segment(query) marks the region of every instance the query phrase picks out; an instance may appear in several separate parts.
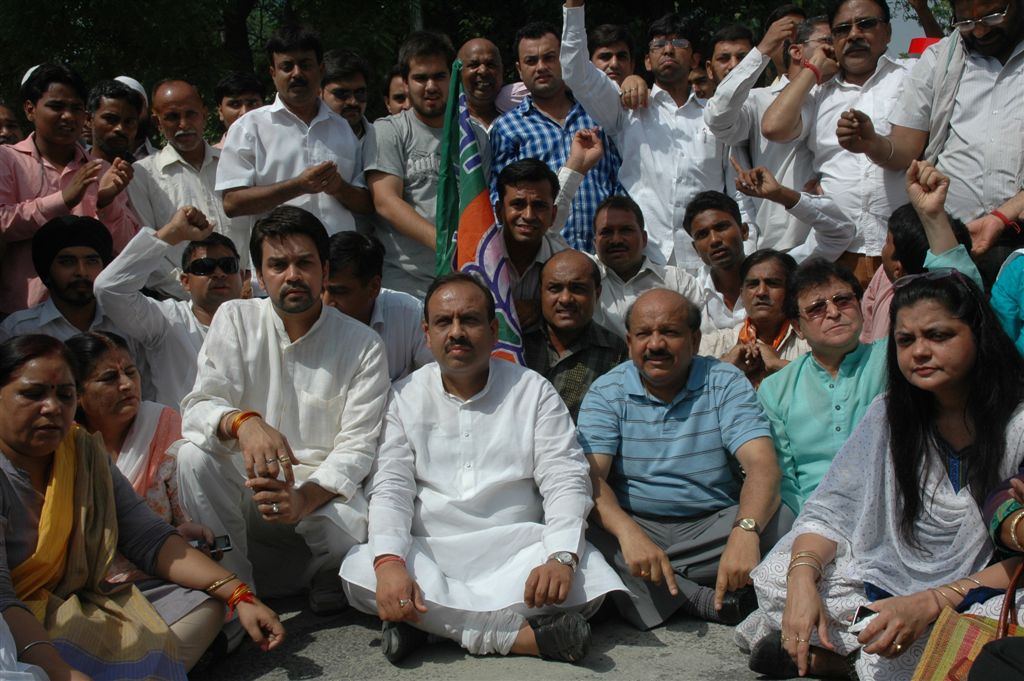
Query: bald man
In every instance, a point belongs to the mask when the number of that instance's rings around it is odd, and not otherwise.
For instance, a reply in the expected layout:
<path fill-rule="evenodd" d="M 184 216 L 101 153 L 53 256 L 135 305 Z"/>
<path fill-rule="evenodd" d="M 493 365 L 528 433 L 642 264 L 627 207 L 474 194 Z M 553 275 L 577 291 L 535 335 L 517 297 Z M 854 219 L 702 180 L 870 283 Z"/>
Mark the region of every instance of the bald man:
<path fill-rule="evenodd" d="M 129 187 L 129 196 L 144 226 L 152 230 L 169 223 L 178 208 L 191 205 L 199 209 L 214 225 L 216 231 L 230 238 L 241 255 L 241 269 L 249 270 L 248 246 L 250 222 L 247 218 L 229 219 L 224 212 L 222 202 L 214 190 L 217 166 L 221 150 L 211 146 L 202 138 L 208 111 L 195 85 L 181 80 L 164 80 L 154 87 L 152 99 L 153 120 L 168 143 L 159 152 L 134 163 L 135 176 Z M 174 298 L 188 300 L 187 295 L 179 283 L 178 268 L 186 244 L 182 243 L 165 253 L 161 268 L 150 277 L 147 287 Z"/>
<path fill-rule="evenodd" d="M 768 424 L 752 386 L 737 368 L 714 359 L 695 355 L 700 342 L 700 309 L 679 293 L 658 288 L 641 295 L 625 314 L 630 359 L 595 381 L 583 401 L 578 420 L 578 438 L 590 462 L 595 501 L 588 538 L 618 571 L 631 594 L 611 595 L 622 616 L 639 629 L 658 626 L 678 611 L 707 620 L 735 626 L 757 606 L 748 573 L 792 523 L 793 514 L 780 506 L 780 473 Z"/>
<path fill-rule="evenodd" d="M 495 119 L 501 114 L 495 103 L 503 84 L 503 66 L 499 50 L 493 42 L 484 38 L 475 38 L 466 42 L 459 50 L 458 57 L 462 62 L 462 81 L 471 117 L 477 120 L 488 132 Z"/>
<path fill-rule="evenodd" d="M 595 305 L 600 298 L 601 276 L 596 261 L 574 249 L 558 252 L 547 260 L 540 273 L 540 303 L 542 323 L 525 334 L 525 357 L 527 366 L 541 374 L 551 382 L 565 403 L 575 422 L 583 398 L 593 381 L 626 359 L 626 346 L 619 337 L 593 320 Z"/>

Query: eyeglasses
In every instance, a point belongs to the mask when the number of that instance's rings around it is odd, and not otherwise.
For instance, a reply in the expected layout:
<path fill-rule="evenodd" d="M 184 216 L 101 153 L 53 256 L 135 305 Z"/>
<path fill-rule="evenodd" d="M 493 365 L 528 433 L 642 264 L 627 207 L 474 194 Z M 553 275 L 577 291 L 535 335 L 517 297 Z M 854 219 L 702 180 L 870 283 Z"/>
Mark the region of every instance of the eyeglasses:
<path fill-rule="evenodd" d="M 816 43 L 832 45 L 833 43 L 833 38 L 830 36 L 824 36 L 826 37 L 814 38 L 810 38 L 807 40 L 799 42 L 800 44 L 805 45 L 813 43 Z"/>
<path fill-rule="evenodd" d="M 211 276 L 218 267 L 225 274 L 233 274 L 239 272 L 239 258 L 231 257 L 213 258 L 205 257 L 192 260 L 184 270 L 186 273 L 199 276 Z"/>
<path fill-rule="evenodd" d="M 651 51 L 662 50 L 671 45 L 672 48 L 679 49 L 687 49 L 692 47 L 690 41 L 684 38 L 662 39 L 658 38 L 651 41 L 649 45 Z"/>
<path fill-rule="evenodd" d="M 871 30 L 881 23 L 886 23 L 885 19 L 878 17 L 866 17 L 850 22 L 846 22 L 832 26 L 831 31 L 833 38 L 841 38 L 850 34 L 854 25 L 862 32 L 866 32 Z"/>
<path fill-rule="evenodd" d="M 367 89 L 364 87 L 352 90 L 339 88 L 331 88 L 329 91 L 332 96 L 340 101 L 345 101 L 351 98 L 355 99 L 358 103 L 363 103 L 367 101 Z"/>
<path fill-rule="evenodd" d="M 1010 7 L 1009 3 L 1003 11 L 987 15 L 977 19 L 970 19 L 958 21 L 952 21 L 951 26 L 963 33 L 970 33 L 979 23 L 989 27 L 1001 24 L 1006 18 Z"/>
<path fill-rule="evenodd" d="M 847 311 L 855 308 L 859 305 L 856 295 L 852 292 L 842 292 L 834 295 L 828 298 L 818 300 L 803 309 L 803 313 L 806 318 L 810 320 L 822 319 L 827 313 L 830 301 L 839 311 Z"/>

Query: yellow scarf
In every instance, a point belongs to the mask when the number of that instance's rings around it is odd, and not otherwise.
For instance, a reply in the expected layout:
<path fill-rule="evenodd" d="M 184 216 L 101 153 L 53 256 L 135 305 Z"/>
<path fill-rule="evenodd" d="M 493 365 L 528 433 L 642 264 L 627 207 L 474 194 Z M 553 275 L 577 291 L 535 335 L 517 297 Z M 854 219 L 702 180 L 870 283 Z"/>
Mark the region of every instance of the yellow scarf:
<path fill-rule="evenodd" d="M 47 485 L 39 524 L 37 545 L 34 553 L 12 571 L 11 576 L 17 596 L 28 606 L 41 622 L 44 617 L 50 590 L 56 587 L 65 572 L 68 545 L 74 522 L 74 499 L 76 456 L 75 438 L 78 426 L 74 424 L 54 453 L 50 478 Z"/>

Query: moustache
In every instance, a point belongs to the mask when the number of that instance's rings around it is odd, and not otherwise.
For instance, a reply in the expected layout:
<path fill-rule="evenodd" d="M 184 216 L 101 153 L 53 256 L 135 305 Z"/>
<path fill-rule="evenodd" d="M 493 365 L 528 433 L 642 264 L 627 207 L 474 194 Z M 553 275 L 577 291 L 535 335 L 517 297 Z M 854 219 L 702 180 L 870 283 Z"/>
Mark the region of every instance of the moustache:
<path fill-rule="evenodd" d="M 664 351 L 651 351 L 643 353 L 643 360 L 656 360 L 671 359 L 672 357 L 671 353 Z"/>
<path fill-rule="evenodd" d="M 303 283 L 296 283 L 294 284 L 287 284 L 283 286 L 280 293 L 281 297 L 287 296 L 290 293 L 297 290 L 302 291 L 310 295 L 311 295 L 311 289 Z"/>
<path fill-rule="evenodd" d="M 859 50 L 868 50 L 869 46 L 867 42 L 862 40 L 853 40 L 855 41 L 850 41 L 844 46 L 843 55 L 847 54 L 852 51 Z"/>
<path fill-rule="evenodd" d="M 445 345 L 445 351 L 448 351 L 455 347 L 458 347 L 466 349 L 472 349 L 472 345 L 467 339 L 461 338 L 457 338 L 448 341 Z"/>
<path fill-rule="evenodd" d="M 289 87 L 304 87 L 308 85 L 308 81 L 303 78 L 299 77 L 294 79 L 289 82 Z"/>
<path fill-rule="evenodd" d="M 176 131 L 173 135 L 175 139 L 185 136 L 193 136 L 197 133 L 193 130 L 189 129 L 184 129 L 186 130 L 182 130 Z"/>

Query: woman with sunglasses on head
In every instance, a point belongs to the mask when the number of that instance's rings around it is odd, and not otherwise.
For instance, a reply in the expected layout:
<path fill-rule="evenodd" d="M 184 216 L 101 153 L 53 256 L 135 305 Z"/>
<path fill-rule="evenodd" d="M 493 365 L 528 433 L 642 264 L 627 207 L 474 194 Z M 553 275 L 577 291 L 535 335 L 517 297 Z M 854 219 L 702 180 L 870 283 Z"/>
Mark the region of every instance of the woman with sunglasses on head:
<path fill-rule="evenodd" d="M 844 678 L 852 668 L 862 681 L 910 679 L 922 652 L 931 626 L 944 606 L 996 616 L 1016 560 L 990 565 L 994 549 L 980 510 L 987 495 L 1015 471 L 1024 456 L 1024 363 L 996 319 L 980 288 L 958 270 L 938 270 L 898 279 L 890 311 L 892 332 L 887 341 L 887 393 L 875 400 L 802 511 L 792 530 L 752 574 L 761 607 L 737 628 L 737 641 L 751 652 L 751 669 L 783 677 L 807 674 Z M 879 613 L 858 631 L 852 618 Z"/>
<path fill-rule="evenodd" d="M 246 585 L 194 548 L 149 509 L 110 460 L 101 438 L 72 423 L 78 398 L 72 368 L 76 361 L 61 342 L 49 336 L 25 335 L 0 343 L 0 611 L 14 638 L 19 662 L 41 666 L 50 679 L 186 678 L 182 651 L 190 645 L 205 647 L 202 637 L 213 638 L 206 624 L 223 622 L 223 603 L 236 610 L 244 628 L 265 651 L 279 646 L 285 633 L 275 613 L 256 599 Z M 144 570 L 176 588 L 204 592 L 213 598 L 170 624 L 135 585 L 109 585 L 105 575 L 117 551 Z"/>

